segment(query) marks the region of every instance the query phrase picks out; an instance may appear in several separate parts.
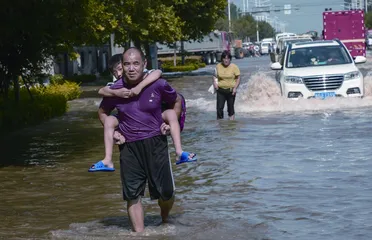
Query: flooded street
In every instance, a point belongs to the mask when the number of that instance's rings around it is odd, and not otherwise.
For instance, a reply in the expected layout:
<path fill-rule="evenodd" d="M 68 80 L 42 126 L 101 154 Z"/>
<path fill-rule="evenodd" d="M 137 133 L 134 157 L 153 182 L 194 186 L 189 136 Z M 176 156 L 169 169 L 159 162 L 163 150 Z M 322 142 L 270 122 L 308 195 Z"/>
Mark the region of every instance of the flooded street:
<path fill-rule="evenodd" d="M 100 101 L 96 93 L 99 87 L 88 87 L 80 99 L 71 102 L 69 112 L 64 116 L 35 127 L 22 130 L 0 140 L 1 153 L 0 172 L 0 239 L 226 239 L 279 239 L 366 240 L 372 237 L 372 76 L 365 77 L 366 96 L 362 99 L 288 100 L 280 98 L 280 90 L 269 68 L 269 58 L 233 60 L 241 65 L 243 76 L 236 103 L 236 121 L 216 121 L 215 96 L 207 92 L 211 82 L 210 76 L 192 76 L 168 79 L 171 84 L 186 97 L 188 109 L 185 127 L 182 137 L 184 150 L 197 152 L 199 160 L 195 163 L 173 165 L 176 187 L 176 201 L 171 214 L 171 224 L 162 225 L 157 202 L 144 198 L 146 231 L 140 234 L 131 233 L 125 205 L 121 193 L 120 172 L 109 173 L 88 173 L 89 166 L 103 157 L 103 129 L 97 118 L 97 107 Z M 114 156 L 115 167 L 119 168 L 119 152 L 115 147 Z M 174 164 L 175 160 L 174 149 L 169 137 L 171 156 Z M 366 74 L 371 67 L 371 62 L 363 67 Z"/>

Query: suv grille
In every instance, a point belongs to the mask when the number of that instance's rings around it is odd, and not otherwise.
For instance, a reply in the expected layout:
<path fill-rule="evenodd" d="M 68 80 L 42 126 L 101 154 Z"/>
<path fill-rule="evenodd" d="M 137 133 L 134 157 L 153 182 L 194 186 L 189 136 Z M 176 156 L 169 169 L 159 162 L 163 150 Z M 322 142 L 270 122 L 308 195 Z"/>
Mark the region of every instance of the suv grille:
<path fill-rule="evenodd" d="M 343 83 L 344 77 L 343 75 L 326 75 L 322 76 L 317 76 L 303 77 L 303 80 L 306 87 L 311 91 L 320 91 L 331 90 L 335 90 L 341 87 L 342 83 Z"/>

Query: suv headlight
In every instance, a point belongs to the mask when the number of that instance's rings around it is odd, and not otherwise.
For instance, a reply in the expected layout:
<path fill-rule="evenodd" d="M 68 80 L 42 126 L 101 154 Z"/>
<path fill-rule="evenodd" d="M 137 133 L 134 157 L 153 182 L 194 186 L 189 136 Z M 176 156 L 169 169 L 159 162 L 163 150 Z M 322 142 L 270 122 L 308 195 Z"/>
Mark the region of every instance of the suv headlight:
<path fill-rule="evenodd" d="M 286 78 L 285 76 L 284 82 L 286 83 L 299 84 L 303 84 L 302 78 L 301 77 L 293 76 L 287 76 Z"/>
<path fill-rule="evenodd" d="M 360 75 L 359 71 L 354 71 L 352 72 L 346 73 L 344 76 L 344 80 L 350 80 L 355 79 L 360 77 Z"/>

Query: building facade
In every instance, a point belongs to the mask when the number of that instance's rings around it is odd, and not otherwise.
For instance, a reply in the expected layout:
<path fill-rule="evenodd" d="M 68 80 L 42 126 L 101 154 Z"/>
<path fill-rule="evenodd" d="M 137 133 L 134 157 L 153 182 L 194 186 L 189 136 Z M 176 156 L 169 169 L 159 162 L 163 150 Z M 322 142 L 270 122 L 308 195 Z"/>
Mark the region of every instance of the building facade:
<path fill-rule="evenodd" d="M 71 59 L 67 53 L 58 55 L 55 59 L 54 64 L 54 74 L 61 74 L 65 76 L 69 76 L 87 74 L 91 74 L 98 75 L 108 70 L 108 60 L 110 56 L 110 45 L 106 44 L 108 45 L 96 46 L 89 46 L 79 47 L 75 48 L 75 52 L 78 54 L 76 59 Z"/>

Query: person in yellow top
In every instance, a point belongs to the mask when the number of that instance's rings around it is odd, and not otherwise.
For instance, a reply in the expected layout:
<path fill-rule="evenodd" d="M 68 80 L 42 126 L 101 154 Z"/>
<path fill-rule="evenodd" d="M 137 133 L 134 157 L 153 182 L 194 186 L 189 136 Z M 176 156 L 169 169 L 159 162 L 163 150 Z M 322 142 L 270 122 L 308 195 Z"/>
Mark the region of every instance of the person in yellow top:
<path fill-rule="evenodd" d="M 235 112 L 234 108 L 235 100 L 237 89 L 240 83 L 240 71 L 237 65 L 231 63 L 232 56 L 229 51 L 225 50 L 221 56 L 221 63 L 217 64 L 213 78 L 214 79 L 213 84 L 216 90 L 217 94 L 217 119 L 223 119 L 224 115 L 223 109 L 224 111 L 225 102 L 227 102 L 227 106 L 228 114 L 230 120 L 235 120 Z"/>

